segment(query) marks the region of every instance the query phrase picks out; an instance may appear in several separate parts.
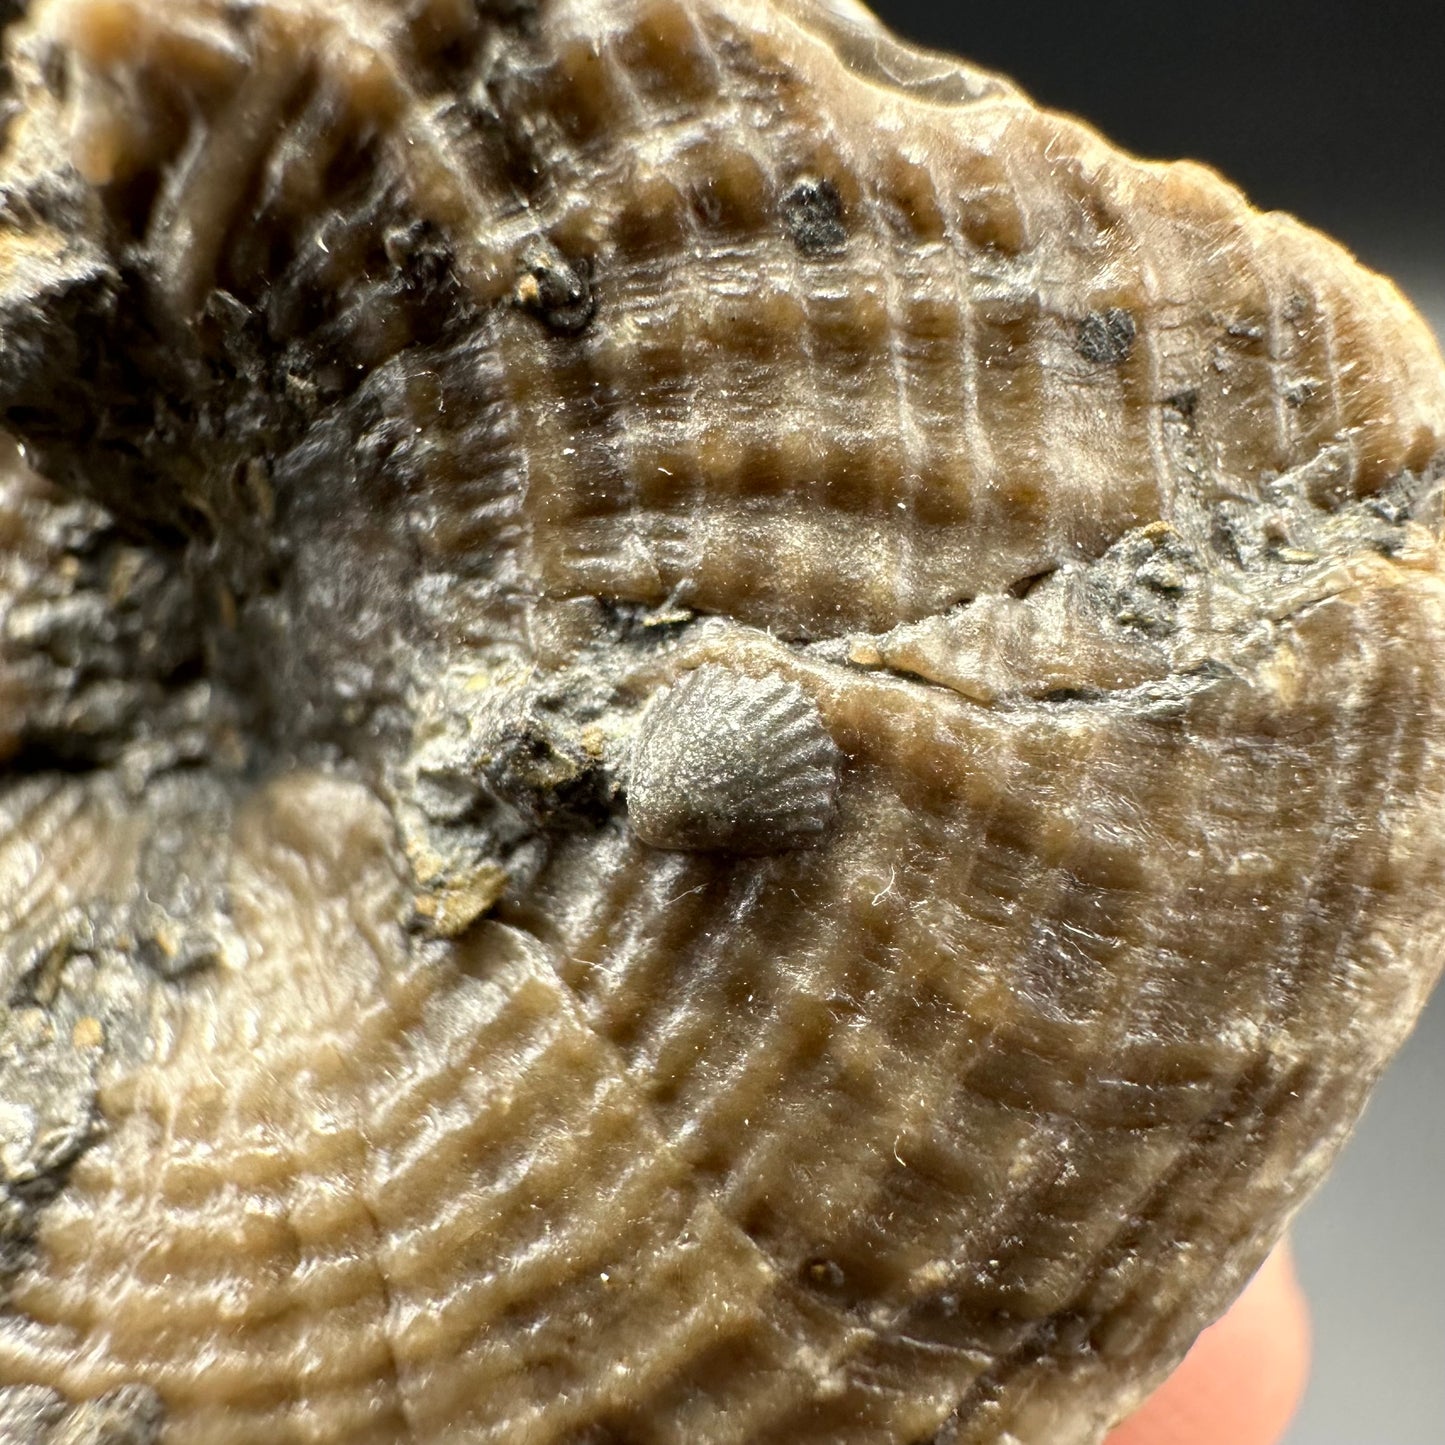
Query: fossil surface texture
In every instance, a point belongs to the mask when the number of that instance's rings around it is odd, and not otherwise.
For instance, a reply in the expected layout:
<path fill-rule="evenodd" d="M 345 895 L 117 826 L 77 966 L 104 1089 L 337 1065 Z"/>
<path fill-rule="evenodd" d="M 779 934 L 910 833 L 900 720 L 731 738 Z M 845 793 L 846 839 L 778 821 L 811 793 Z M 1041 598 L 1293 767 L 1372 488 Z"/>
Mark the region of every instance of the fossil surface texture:
<path fill-rule="evenodd" d="M 989 73 L 904 46 L 844 0 L 39 0 L 6 6 L 0 190 L 0 752 L 0 1441 L 57 1445 L 1098 1445 L 1235 1296 L 1329 1163 L 1435 979 L 1445 930 L 1445 601 L 1440 560 L 1445 365 L 1397 290 L 1288 217 L 1258 213 L 1208 169 L 1138 162 Z"/>

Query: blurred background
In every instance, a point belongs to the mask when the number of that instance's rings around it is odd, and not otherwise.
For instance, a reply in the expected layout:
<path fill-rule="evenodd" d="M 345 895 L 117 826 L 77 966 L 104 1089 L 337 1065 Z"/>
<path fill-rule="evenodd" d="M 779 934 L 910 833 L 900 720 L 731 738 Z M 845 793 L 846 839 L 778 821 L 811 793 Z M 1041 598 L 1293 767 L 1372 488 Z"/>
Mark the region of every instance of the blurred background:
<path fill-rule="evenodd" d="M 1445 5 L 1439 0 L 1231 0 L 1163 5 L 1154 0 L 1016 0 L 988 7 L 954 0 L 874 0 L 873 9 L 905 38 L 962 55 L 1011 77 L 1042 104 L 1080 114 L 1126 148 L 1153 158 L 1191 157 L 1215 165 L 1262 206 L 1288 210 L 1339 238 L 1370 266 L 1393 276 L 1445 336 Z M 1441 994 L 1383 1081 L 1355 1138 L 1295 1228 L 1300 1267 L 1315 1316 L 1316 1352 L 1313 1382 L 1287 1445 L 1441 1445 L 1445 1440 L 1445 998 Z"/>

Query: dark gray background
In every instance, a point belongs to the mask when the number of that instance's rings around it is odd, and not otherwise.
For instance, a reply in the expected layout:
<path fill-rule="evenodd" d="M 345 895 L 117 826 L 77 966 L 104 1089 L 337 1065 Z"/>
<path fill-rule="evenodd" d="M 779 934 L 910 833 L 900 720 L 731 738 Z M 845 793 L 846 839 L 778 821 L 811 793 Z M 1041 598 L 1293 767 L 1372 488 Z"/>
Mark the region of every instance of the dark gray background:
<path fill-rule="evenodd" d="M 1132 151 L 1157 158 L 1186 156 L 1213 164 L 1242 186 L 1259 205 L 1290 210 L 1336 235 L 1377 266 L 1407 251 L 1440 250 L 1445 227 L 1445 12 L 1439 4 L 1374 0 L 1214 0 L 1198 4 L 1132 0 L 1011 0 L 987 6 L 968 0 L 875 0 L 873 10 L 905 37 L 962 55 L 1011 76 L 1044 105 L 1076 112 Z"/>
<path fill-rule="evenodd" d="M 1211 0 L 1206 4 L 1164 4 L 1133 0 L 1013 0 L 985 7 L 965 0 L 878 0 L 872 8 L 907 38 L 957 53 L 1011 76 L 1042 103 L 1081 114 L 1126 148 L 1155 158 L 1187 156 L 1214 164 L 1263 206 L 1290 210 L 1337 236 L 1372 266 L 1395 276 L 1445 336 L 1445 0 L 1404 4 L 1381 0 Z M 1378 1090 L 1362 1125 L 1327 1184 L 1300 1216 L 1295 1231 L 1301 1270 L 1315 1316 L 1316 1356 L 1311 1387 L 1287 1445 L 1443 1445 L 1445 1431 L 1445 996 L 1439 996 Z"/>

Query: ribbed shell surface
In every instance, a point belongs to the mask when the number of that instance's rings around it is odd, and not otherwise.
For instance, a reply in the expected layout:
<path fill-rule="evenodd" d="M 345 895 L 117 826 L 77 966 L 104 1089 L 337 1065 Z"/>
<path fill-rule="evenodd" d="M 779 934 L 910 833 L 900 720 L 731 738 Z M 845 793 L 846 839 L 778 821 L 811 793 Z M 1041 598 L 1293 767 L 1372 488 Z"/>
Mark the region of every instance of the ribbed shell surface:
<path fill-rule="evenodd" d="M 394 3 L 42 0 L 15 31 L 0 243 L 0 406 L 26 447 L 1 491 L 5 786 L 0 861 L 5 976 L 35 995 L 25 1026 L 79 1056 L 87 1120 L 3 1257 L 0 1393 L 39 1387 L 67 1407 L 144 1386 L 166 1445 L 1096 1445 L 1239 1291 L 1331 1160 L 1438 973 L 1445 923 L 1445 613 L 1435 459 L 1445 446 L 1445 366 L 1398 292 L 1289 218 L 1258 214 L 1208 170 L 1135 161 L 989 75 L 897 45 L 859 9 L 822 0 L 412 0 Z M 662 716 L 697 713 L 737 742 L 713 824 L 672 766 L 633 820 L 627 794 Z M 110 1014 L 66 1008 L 111 968 Z M 156 637 L 193 638 L 161 667 Z"/>

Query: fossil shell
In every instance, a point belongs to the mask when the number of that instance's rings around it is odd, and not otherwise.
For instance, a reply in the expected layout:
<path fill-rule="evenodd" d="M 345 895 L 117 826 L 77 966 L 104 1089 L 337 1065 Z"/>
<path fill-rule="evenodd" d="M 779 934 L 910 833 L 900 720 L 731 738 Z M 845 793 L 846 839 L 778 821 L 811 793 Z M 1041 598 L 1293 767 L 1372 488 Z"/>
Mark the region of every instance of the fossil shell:
<path fill-rule="evenodd" d="M 1258 214 L 1208 170 L 1138 163 L 990 75 L 903 47 L 842 0 L 37 0 L 11 31 L 0 203 L 0 414 L 25 448 L 0 471 L 0 971 L 0 1422 L 45 1445 L 104 1432 L 172 1445 L 673 1445 L 1092 1445 L 1160 1379 L 1239 1289 L 1328 1164 L 1435 979 L 1445 933 L 1441 515 L 1445 366 L 1395 289 L 1289 218 Z"/>
<path fill-rule="evenodd" d="M 838 754 L 813 703 L 798 684 L 771 675 L 756 679 L 709 663 L 653 698 L 639 724 L 632 748 L 627 785 L 628 822 L 635 836 L 656 847 L 749 854 L 767 854 L 807 841 L 827 828 L 836 784 Z"/>

